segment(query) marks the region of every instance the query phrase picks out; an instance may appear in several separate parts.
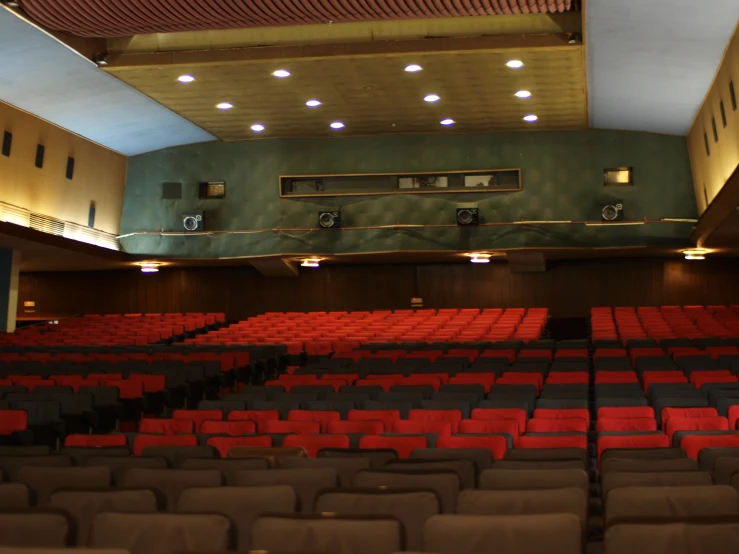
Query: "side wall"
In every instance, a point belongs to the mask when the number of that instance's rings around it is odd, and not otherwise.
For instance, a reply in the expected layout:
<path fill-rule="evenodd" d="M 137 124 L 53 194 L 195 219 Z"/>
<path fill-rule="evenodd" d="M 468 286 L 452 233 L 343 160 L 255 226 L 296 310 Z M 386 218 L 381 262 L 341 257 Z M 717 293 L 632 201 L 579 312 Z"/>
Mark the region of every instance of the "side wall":
<path fill-rule="evenodd" d="M 495 263 L 484 266 L 451 264 L 352 266 L 324 266 L 317 270 L 303 270 L 298 278 L 265 278 L 249 267 L 163 268 L 158 274 L 146 275 L 136 270 L 108 272 L 22 274 L 20 283 L 19 306 L 26 300 L 35 301 L 38 314 L 69 315 L 85 313 L 184 312 L 224 311 L 232 321 L 267 311 L 361 310 L 409 308 L 411 297 L 423 297 L 425 307 L 549 307 L 555 317 L 585 317 L 593 306 L 685 305 L 694 304 L 739 304 L 739 259 L 710 259 L 703 262 L 642 258 L 550 262 L 547 273 L 511 274 L 507 264 Z"/>
<path fill-rule="evenodd" d="M 0 141 L 5 130 L 13 134 L 11 155 L 7 157 L 0 155 L 0 200 L 41 214 L 87 226 L 90 203 L 96 202 L 95 228 L 118 235 L 125 183 L 127 158 L 119 154 L 0 101 Z M 44 168 L 35 168 L 36 147 L 39 143 L 45 146 Z M 76 158 L 73 180 L 67 180 L 65 176 L 68 156 Z"/>

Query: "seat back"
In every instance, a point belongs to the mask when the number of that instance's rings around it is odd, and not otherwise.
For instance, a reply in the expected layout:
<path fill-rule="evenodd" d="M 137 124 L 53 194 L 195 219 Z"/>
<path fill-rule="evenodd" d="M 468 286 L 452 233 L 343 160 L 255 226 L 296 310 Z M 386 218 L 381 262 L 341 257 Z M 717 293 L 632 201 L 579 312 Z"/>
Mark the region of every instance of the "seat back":
<path fill-rule="evenodd" d="M 158 490 L 166 497 L 168 511 L 173 512 L 176 506 L 179 496 L 184 489 L 191 487 L 206 487 L 221 486 L 223 479 L 220 471 L 211 469 L 188 470 L 182 469 L 132 469 L 124 475 L 122 486 L 130 488 L 148 488 Z"/>
<path fill-rule="evenodd" d="M 456 472 L 449 470 L 437 470 L 378 469 L 380 470 L 364 470 L 356 472 L 353 483 L 353 487 L 366 488 L 372 488 L 385 487 L 390 489 L 407 488 L 426 489 L 434 491 L 440 499 L 440 508 L 442 513 L 453 513 L 457 497 L 461 489 L 461 480 Z"/>
<path fill-rule="evenodd" d="M 236 485 L 242 487 L 269 486 L 283 485 L 293 488 L 298 496 L 301 511 L 305 513 L 312 513 L 316 495 L 319 490 L 338 487 L 338 473 L 334 468 L 323 468 L 279 469 L 239 471 L 236 475 Z"/>

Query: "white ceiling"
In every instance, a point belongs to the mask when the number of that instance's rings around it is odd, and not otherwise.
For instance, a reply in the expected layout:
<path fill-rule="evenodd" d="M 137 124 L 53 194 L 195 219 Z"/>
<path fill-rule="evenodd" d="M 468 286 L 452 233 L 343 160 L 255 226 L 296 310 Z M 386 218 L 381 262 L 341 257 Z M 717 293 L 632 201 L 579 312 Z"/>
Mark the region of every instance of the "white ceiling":
<path fill-rule="evenodd" d="M 722 56 L 739 18 L 739 0 L 586 0 L 586 35 L 590 125 L 596 128 L 635 130 L 681 135 L 687 133 L 718 69 Z"/>
<path fill-rule="evenodd" d="M 0 5 L 0 50 L 2 57 L 0 64 L 0 100 L 29 112 L 125 155 L 133 155 L 176 145 L 214 140 L 213 136 L 144 95 L 109 75 L 53 37 Z"/>

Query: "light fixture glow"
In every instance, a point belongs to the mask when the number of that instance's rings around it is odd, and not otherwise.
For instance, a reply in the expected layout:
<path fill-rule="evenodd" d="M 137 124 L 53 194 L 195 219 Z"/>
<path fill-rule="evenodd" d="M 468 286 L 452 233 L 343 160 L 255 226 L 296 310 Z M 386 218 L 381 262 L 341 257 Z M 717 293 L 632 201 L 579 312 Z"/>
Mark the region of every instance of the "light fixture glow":
<path fill-rule="evenodd" d="M 683 253 L 686 260 L 705 260 L 705 254 L 707 254 L 707 251 L 703 249 L 690 249 L 688 250 L 684 250 Z"/>
<path fill-rule="evenodd" d="M 447 118 L 440 121 L 440 124 L 446 126 L 450 126 L 455 124 L 455 122 L 454 120 L 450 118 Z"/>
<path fill-rule="evenodd" d="M 191 75 L 187 74 L 178 77 L 178 81 L 181 83 L 185 83 L 185 84 L 194 82 L 195 81 L 195 77 Z"/>
<path fill-rule="evenodd" d="M 518 69 L 523 67 L 523 62 L 519 60 L 511 60 L 506 63 L 507 67 L 515 69 Z"/>
<path fill-rule="evenodd" d="M 432 103 L 436 102 L 440 100 L 439 96 L 435 94 L 429 94 L 424 97 L 424 101 L 429 102 L 427 103 Z"/>
<path fill-rule="evenodd" d="M 138 264 L 140 267 L 142 273 L 155 273 L 159 271 L 159 267 L 161 264 L 154 262 L 143 262 Z"/>
<path fill-rule="evenodd" d="M 466 255 L 470 257 L 470 263 L 485 264 L 490 263 L 491 254 L 487 253 L 472 253 Z"/>
<path fill-rule="evenodd" d="M 278 69 L 272 73 L 272 75 L 278 78 L 285 78 L 290 76 L 291 74 L 288 70 L 282 69 Z"/>
<path fill-rule="evenodd" d="M 262 124 L 256 123 L 258 124 L 254 124 L 250 127 L 253 132 L 261 132 L 265 130 L 265 126 Z"/>
<path fill-rule="evenodd" d="M 228 110 L 233 108 L 233 104 L 229 102 L 223 102 L 216 105 L 216 107 L 220 110 Z"/>
<path fill-rule="evenodd" d="M 311 108 L 320 106 L 322 104 L 321 101 L 320 101 L 316 99 L 311 99 L 306 102 L 306 106 L 311 107 Z"/>
<path fill-rule="evenodd" d="M 300 265 L 303 267 L 319 268 L 321 259 L 319 258 L 305 258 Z"/>
<path fill-rule="evenodd" d="M 344 123 L 339 121 L 337 121 L 330 123 L 330 125 L 331 128 L 336 130 L 344 128 Z"/>
<path fill-rule="evenodd" d="M 527 90 L 520 90 L 515 93 L 516 98 L 517 97 L 523 99 L 530 98 L 531 96 L 531 92 Z"/>
<path fill-rule="evenodd" d="M 412 72 L 410 73 L 422 71 L 423 68 L 420 65 L 416 64 L 411 64 L 405 67 L 405 72 Z"/>
<path fill-rule="evenodd" d="M 530 114 L 523 117 L 523 120 L 530 123 L 536 122 L 538 120 L 538 116 L 531 114 Z"/>

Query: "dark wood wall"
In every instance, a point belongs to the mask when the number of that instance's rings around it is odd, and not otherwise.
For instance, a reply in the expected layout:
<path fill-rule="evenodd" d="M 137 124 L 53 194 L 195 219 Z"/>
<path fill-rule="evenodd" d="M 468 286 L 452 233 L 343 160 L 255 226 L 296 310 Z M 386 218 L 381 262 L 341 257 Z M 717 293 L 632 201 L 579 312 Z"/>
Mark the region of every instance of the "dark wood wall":
<path fill-rule="evenodd" d="M 486 265 L 450 264 L 350 266 L 325 266 L 315 270 L 303 270 L 298 278 L 263 277 L 251 267 L 163 268 L 158 274 L 147 275 L 135 270 L 104 272 L 35 273 L 21 274 L 18 312 L 22 314 L 24 301 L 35 301 L 37 314 L 67 315 L 85 313 L 225 312 L 230 320 L 235 320 L 266 311 L 367 310 L 410 307 L 410 297 L 423 297 L 425 307 L 549 307 L 553 316 L 564 317 L 586 316 L 592 306 L 611 305 L 637 306 L 642 305 L 739 304 L 739 259 L 715 259 L 702 262 L 641 258 L 631 259 L 580 260 L 549 262 L 546 273 L 512 274 L 505 262 Z"/>

